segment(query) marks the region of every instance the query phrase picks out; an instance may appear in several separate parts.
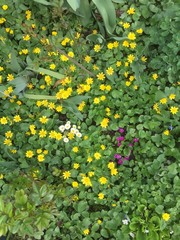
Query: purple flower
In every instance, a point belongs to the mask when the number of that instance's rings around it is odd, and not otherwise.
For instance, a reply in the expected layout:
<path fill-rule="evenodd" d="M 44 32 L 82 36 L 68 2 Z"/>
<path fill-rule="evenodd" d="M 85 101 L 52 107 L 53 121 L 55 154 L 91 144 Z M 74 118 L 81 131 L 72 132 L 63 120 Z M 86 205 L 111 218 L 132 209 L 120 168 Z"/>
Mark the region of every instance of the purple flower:
<path fill-rule="evenodd" d="M 119 132 L 122 133 L 126 132 L 125 131 L 123 128 L 119 128 Z"/>
<path fill-rule="evenodd" d="M 129 160 L 129 158 L 131 157 L 128 156 L 124 157 L 124 160 Z"/>
<path fill-rule="evenodd" d="M 121 146 L 121 142 L 118 142 L 117 146 L 120 147 Z"/>
<path fill-rule="evenodd" d="M 117 141 L 123 141 L 124 139 L 124 137 L 122 136 L 118 137 L 117 136 Z"/>
<path fill-rule="evenodd" d="M 119 159 L 123 158 L 122 157 L 121 155 L 117 154 L 116 155 L 115 153 L 114 158 Z"/>
<path fill-rule="evenodd" d="M 123 163 L 123 160 L 121 159 L 119 159 L 117 163 L 120 165 L 124 164 Z"/>
<path fill-rule="evenodd" d="M 134 142 L 138 142 L 140 140 L 138 138 L 134 138 L 133 140 Z"/>
<path fill-rule="evenodd" d="M 133 143 L 131 143 L 130 142 L 129 147 L 133 147 Z"/>

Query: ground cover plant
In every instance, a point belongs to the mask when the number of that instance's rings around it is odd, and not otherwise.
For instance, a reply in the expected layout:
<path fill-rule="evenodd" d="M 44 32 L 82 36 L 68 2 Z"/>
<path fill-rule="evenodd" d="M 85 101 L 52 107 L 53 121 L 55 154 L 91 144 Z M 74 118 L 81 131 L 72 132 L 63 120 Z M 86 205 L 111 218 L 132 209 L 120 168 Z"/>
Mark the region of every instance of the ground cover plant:
<path fill-rule="evenodd" d="M 179 232 L 179 163 L 180 155 L 178 146 L 180 129 L 179 124 L 179 50 L 180 42 L 178 1 L 170 0 L 166 2 L 151 0 L 130 1 L 122 0 L 65 1 L 57 0 L 50 1 L 40 0 L 29 1 L 19 0 L 0 0 L 0 96 L 1 100 L 0 119 L 0 236 L 5 236 L 9 239 L 64 239 L 114 239 L 161 240 L 178 239 Z"/>

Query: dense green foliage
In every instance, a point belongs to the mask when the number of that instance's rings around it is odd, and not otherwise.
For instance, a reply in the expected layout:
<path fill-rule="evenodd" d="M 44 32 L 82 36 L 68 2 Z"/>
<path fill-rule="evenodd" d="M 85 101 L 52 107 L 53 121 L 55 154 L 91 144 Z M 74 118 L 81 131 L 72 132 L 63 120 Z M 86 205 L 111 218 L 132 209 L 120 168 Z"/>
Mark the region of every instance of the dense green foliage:
<path fill-rule="evenodd" d="M 2 0 L 0 4 L 0 107 L 0 236 L 7 235 L 7 239 L 34 239 L 57 240 L 85 239 L 162 240 L 177 239 L 180 234 L 178 222 L 179 216 L 179 163 L 180 155 L 178 147 L 180 130 L 179 123 L 179 73 L 180 65 L 179 56 L 180 42 L 178 1 L 141 0 L 137 1 L 115 0 L 70 1 L 54 0 L 50 1 L 44 0 L 25 1 L 21 0 Z"/>

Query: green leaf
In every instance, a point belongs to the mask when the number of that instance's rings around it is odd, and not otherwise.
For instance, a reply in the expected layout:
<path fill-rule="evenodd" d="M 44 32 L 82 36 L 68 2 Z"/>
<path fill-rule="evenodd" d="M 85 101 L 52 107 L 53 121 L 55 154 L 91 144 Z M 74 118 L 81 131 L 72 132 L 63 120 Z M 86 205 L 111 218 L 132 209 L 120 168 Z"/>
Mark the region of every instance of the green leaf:
<path fill-rule="evenodd" d="M 66 100 L 63 101 L 67 103 L 70 104 L 80 104 L 81 102 L 90 98 L 90 96 L 84 96 L 78 95 L 80 96 L 71 97 Z"/>
<path fill-rule="evenodd" d="M 4 92 L 6 89 L 6 87 L 4 86 L 0 86 L 0 97 L 4 97 L 5 96 Z"/>
<path fill-rule="evenodd" d="M 8 63 L 8 68 L 10 68 L 13 72 L 18 73 L 21 69 L 22 71 L 20 64 L 18 62 L 18 58 L 16 56 L 14 51 L 12 51 L 11 54 L 11 60 L 9 64 Z"/>
<path fill-rule="evenodd" d="M 178 174 L 178 170 L 177 169 L 178 167 L 176 163 L 172 163 L 172 164 L 168 166 L 168 175 L 171 179 L 172 178 Z"/>
<path fill-rule="evenodd" d="M 105 41 L 104 37 L 100 34 L 90 34 L 85 38 L 89 41 L 91 41 L 95 43 L 100 43 L 101 44 Z"/>
<path fill-rule="evenodd" d="M 15 88 L 13 92 L 14 94 L 18 94 L 25 89 L 27 84 L 28 80 L 27 78 L 22 76 L 23 77 L 19 77 L 15 78 L 12 82 L 11 80 L 11 84 L 15 86 Z"/>
<path fill-rule="evenodd" d="M 116 16 L 114 4 L 113 5 L 112 1 L 106 0 L 92 0 L 96 6 L 101 15 L 103 19 L 104 23 L 106 29 L 109 34 L 112 34 L 116 26 Z"/>
<path fill-rule="evenodd" d="M 83 201 L 80 201 L 78 204 L 77 210 L 79 214 L 80 213 L 88 209 L 88 205 L 87 202 Z"/>
<path fill-rule="evenodd" d="M 148 236 L 139 229 L 136 235 L 136 239 L 141 240 L 145 240 L 148 238 L 145 236 Z"/>
<path fill-rule="evenodd" d="M 50 5 L 48 6 L 53 6 L 53 4 L 45 0 L 34 0 L 36 2 L 47 6 Z"/>
<path fill-rule="evenodd" d="M 80 5 L 79 10 L 78 8 L 76 12 L 79 16 L 80 14 L 80 18 L 83 26 L 85 26 L 89 24 L 91 20 L 92 13 L 90 12 L 92 11 L 91 8 L 90 3 L 89 5 L 89 0 L 80 0 Z"/>
<path fill-rule="evenodd" d="M 80 0 L 67 0 L 68 3 L 75 12 L 80 6 Z"/>
<path fill-rule="evenodd" d="M 109 235 L 106 229 L 101 229 L 100 233 L 102 237 L 108 238 L 109 236 Z"/>
<path fill-rule="evenodd" d="M 30 70 L 38 73 L 42 73 L 53 77 L 59 79 L 61 79 L 65 77 L 66 76 L 60 73 L 56 72 L 43 68 L 39 67 L 38 69 L 28 67 L 25 69 Z"/>
<path fill-rule="evenodd" d="M 18 205 L 25 205 L 27 201 L 27 199 L 28 199 L 26 194 L 25 193 L 23 189 L 16 191 L 15 196 L 15 203 Z"/>
<path fill-rule="evenodd" d="M 53 100 L 57 100 L 56 96 L 43 95 L 39 95 L 31 94 L 23 93 L 23 95 L 25 98 L 37 100 L 46 99 Z"/>
<path fill-rule="evenodd" d="M 148 235 L 149 235 L 148 238 L 148 240 L 153 240 L 151 239 L 155 240 L 159 240 L 159 236 L 158 236 L 157 232 L 153 231 L 150 231 Z"/>
<path fill-rule="evenodd" d="M 43 213 L 40 217 L 38 217 L 35 223 L 35 224 L 40 232 L 41 231 L 42 231 L 48 227 L 51 217 L 51 214 L 47 213 Z"/>

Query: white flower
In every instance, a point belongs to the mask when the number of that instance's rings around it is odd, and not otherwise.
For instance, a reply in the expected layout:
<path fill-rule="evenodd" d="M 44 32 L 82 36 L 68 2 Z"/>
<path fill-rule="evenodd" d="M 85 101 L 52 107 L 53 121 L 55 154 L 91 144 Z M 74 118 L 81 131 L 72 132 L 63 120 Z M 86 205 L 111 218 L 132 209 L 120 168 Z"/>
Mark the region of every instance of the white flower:
<path fill-rule="evenodd" d="M 75 133 L 76 135 L 80 132 L 79 131 L 78 129 L 75 129 Z"/>
<path fill-rule="evenodd" d="M 135 237 L 134 233 L 130 232 L 129 234 L 133 239 Z"/>
<path fill-rule="evenodd" d="M 69 121 L 68 120 L 66 124 L 70 124 L 69 125 L 72 123 Z"/>
<path fill-rule="evenodd" d="M 171 232 L 170 230 L 170 234 L 173 234 L 174 233 L 173 229 Z"/>
<path fill-rule="evenodd" d="M 82 134 L 79 132 L 75 135 L 80 138 L 81 136 L 82 138 Z"/>
<path fill-rule="evenodd" d="M 76 125 L 71 126 L 76 129 Z"/>
<path fill-rule="evenodd" d="M 65 128 L 64 124 L 63 126 L 62 124 L 59 128 L 60 131 L 63 132 L 64 132 Z"/>
<path fill-rule="evenodd" d="M 64 139 L 63 137 L 63 141 L 66 143 L 69 142 L 69 139 L 65 137 Z"/>
<path fill-rule="evenodd" d="M 74 134 L 75 134 L 76 130 L 75 128 L 71 128 L 70 132 Z"/>
<path fill-rule="evenodd" d="M 123 224 L 128 225 L 128 221 L 129 220 L 126 219 L 122 220 Z"/>
<path fill-rule="evenodd" d="M 145 229 L 144 233 L 145 231 L 145 233 L 149 233 L 149 230 Z"/>
<path fill-rule="evenodd" d="M 71 125 L 67 123 L 65 125 L 65 129 L 67 130 L 71 128 Z"/>

